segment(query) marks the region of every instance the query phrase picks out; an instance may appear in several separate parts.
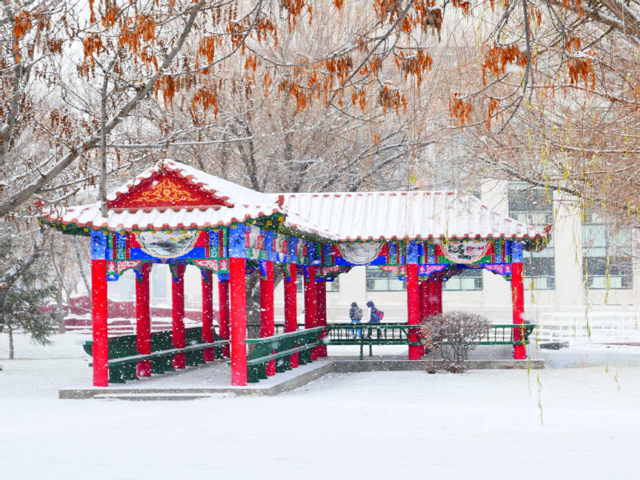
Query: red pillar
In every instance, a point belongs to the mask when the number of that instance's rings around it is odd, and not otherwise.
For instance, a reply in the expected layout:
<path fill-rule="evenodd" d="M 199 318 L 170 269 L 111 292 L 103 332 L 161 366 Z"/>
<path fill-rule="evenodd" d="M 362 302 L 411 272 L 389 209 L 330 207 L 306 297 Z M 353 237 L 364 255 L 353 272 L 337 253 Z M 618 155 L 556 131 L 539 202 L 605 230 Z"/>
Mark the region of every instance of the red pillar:
<path fill-rule="evenodd" d="M 106 270 L 106 260 L 98 260 L 94 259 L 91 261 L 92 271 L 92 304 L 93 342 L 92 353 L 93 361 L 93 385 L 97 387 L 107 387 L 109 378 L 108 365 L 108 308 Z"/>
<path fill-rule="evenodd" d="M 434 314 L 443 314 L 443 283 L 442 278 L 436 277 L 433 283 L 432 287 L 434 292 L 435 300 L 434 308 L 435 308 Z"/>
<path fill-rule="evenodd" d="M 149 284 L 149 280 L 151 268 L 151 264 L 143 264 L 141 268 L 140 278 L 136 278 L 136 343 L 138 354 L 151 354 L 151 326 Z M 151 376 L 151 364 L 150 360 L 145 360 L 137 363 L 137 376 L 142 377 L 147 377 Z"/>
<path fill-rule="evenodd" d="M 305 312 L 305 328 L 308 329 L 315 327 L 317 324 L 317 307 L 317 297 L 315 275 L 315 271 L 316 267 L 310 265 L 307 269 L 307 275 L 305 275 L 304 288 Z M 311 353 L 311 360 L 317 360 L 317 348 L 314 348 Z"/>
<path fill-rule="evenodd" d="M 219 300 L 219 310 L 218 314 L 219 330 L 220 339 L 227 340 L 230 338 L 230 321 L 229 298 L 229 280 L 219 280 L 218 284 Z M 230 347 L 228 344 L 223 347 L 223 355 L 228 358 L 230 355 Z"/>
<path fill-rule="evenodd" d="M 292 332 L 297 330 L 297 296 L 296 273 L 296 265 L 286 265 L 285 267 L 289 274 L 285 276 L 284 293 L 285 297 L 284 308 L 285 323 L 284 328 L 285 333 Z M 293 354 L 290 358 L 290 364 L 291 368 L 298 368 L 298 354 Z"/>
<path fill-rule="evenodd" d="M 172 340 L 174 348 L 184 348 L 186 345 L 184 319 L 184 277 L 185 265 L 174 265 L 172 275 Z M 184 369 L 186 366 L 186 357 L 184 353 L 175 354 L 173 363 L 174 369 Z"/>
<path fill-rule="evenodd" d="M 419 305 L 420 299 L 418 281 L 418 265 L 414 264 L 406 264 L 407 276 L 407 300 L 408 322 L 409 325 L 418 325 L 420 322 L 420 316 Z M 409 345 L 409 353 L 408 351 L 409 360 L 419 360 L 421 355 L 421 345 Z M 409 335 L 409 340 L 412 342 L 418 342 L 418 336 L 416 331 L 412 329 Z"/>
<path fill-rule="evenodd" d="M 260 298 L 261 316 L 260 314 L 261 323 L 260 336 L 263 338 L 273 336 L 275 328 L 274 323 L 274 269 L 272 261 L 264 261 L 265 275 L 260 278 Z M 276 372 L 275 361 L 273 360 L 266 365 L 266 376 L 273 376 Z"/>
<path fill-rule="evenodd" d="M 317 301 L 316 305 L 317 321 L 317 326 L 327 326 L 326 294 L 326 282 L 324 281 L 322 282 L 317 282 L 316 285 Z M 317 353 L 318 357 L 327 357 L 327 345 L 322 345 L 317 348 Z"/>
<path fill-rule="evenodd" d="M 231 327 L 230 331 L 231 343 L 231 384 L 237 386 L 247 386 L 247 355 L 245 342 L 246 338 L 246 279 L 245 275 L 246 261 L 244 258 L 237 258 L 233 257 L 229 259 L 230 273 L 230 288 L 231 304 L 230 313 Z"/>
<path fill-rule="evenodd" d="M 427 283 L 426 292 L 426 296 L 427 306 L 426 308 L 428 316 L 436 315 L 438 314 L 437 301 L 437 282 L 434 278 L 430 277 Z"/>
<path fill-rule="evenodd" d="M 419 281 L 419 317 L 421 321 L 430 315 L 428 299 L 429 297 L 429 279 L 424 281 Z"/>
<path fill-rule="evenodd" d="M 213 317 L 213 275 L 211 271 L 203 268 L 202 273 L 202 340 L 205 342 L 210 343 L 214 341 Z M 215 359 L 214 348 L 209 348 L 204 350 L 203 355 L 203 361 L 212 361 Z"/>
<path fill-rule="evenodd" d="M 524 321 L 524 298 L 523 275 L 523 263 L 512 263 L 512 275 L 511 279 L 512 295 L 513 323 L 515 325 L 521 325 Z M 526 346 L 522 344 L 514 345 L 513 358 L 516 359 L 526 359 Z M 518 328 L 514 328 L 514 341 L 522 341 L 522 331 Z"/>
<path fill-rule="evenodd" d="M 425 281 L 419 281 L 418 285 L 419 309 L 419 316 L 420 322 L 424 321 L 428 317 L 434 313 L 430 309 L 429 297 L 430 293 L 430 288 L 431 282 L 428 277 Z M 422 344 L 419 351 L 421 357 L 425 355 L 425 348 Z"/>

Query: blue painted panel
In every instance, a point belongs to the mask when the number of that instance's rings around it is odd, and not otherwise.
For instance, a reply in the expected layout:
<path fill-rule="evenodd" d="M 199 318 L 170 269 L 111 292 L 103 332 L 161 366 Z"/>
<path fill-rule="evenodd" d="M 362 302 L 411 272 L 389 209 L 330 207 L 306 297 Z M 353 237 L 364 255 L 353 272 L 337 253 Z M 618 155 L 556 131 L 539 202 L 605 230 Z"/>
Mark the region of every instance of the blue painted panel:
<path fill-rule="evenodd" d="M 323 244 L 322 248 L 323 248 L 324 257 L 326 266 L 327 265 L 331 265 L 332 264 L 331 259 L 331 255 L 332 249 L 331 245 L 327 244 Z"/>
<path fill-rule="evenodd" d="M 117 233 L 116 231 L 115 236 L 116 249 L 125 249 L 126 247 L 126 236 L 125 234 Z"/>
<path fill-rule="evenodd" d="M 242 224 L 240 224 L 235 226 L 229 227 L 229 257 L 240 258 L 245 258 L 245 226 Z"/>
<path fill-rule="evenodd" d="M 309 242 L 306 242 L 307 248 L 307 259 L 309 260 L 310 264 L 313 264 L 315 259 L 316 259 L 316 251 L 315 242 L 311 241 L 307 241 Z"/>
<path fill-rule="evenodd" d="M 428 245 L 428 263 L 430 264 L 434 264 L 436 263 L 435 254 L 435 245 L 431 243 L 429 244 Z"/>
<path fill-rule="evenodd" d="M 391 263 L 393 259 L 397 262 L 399 259 L 399 255 L 398 248 L 397 244 L 393 243 L 389 243 L 388 245 L 389 259 L 389 263 Z"/>
<path fill-rule="evenodd" d="M 209 246 L 213 249 L 219 249 L 220 245 L 219 236 L 219 232 L 215 231 L 210 231 L 209 234 Z"/>
<path fill-rule="evenodd" d="M 91 231 L 91 258 L 93 259 L 100 260 L 107 259 L 107 236 L 104 232 L 98 231 Z"/>
<path fill-rule="evenodd" d="M 513 242 L 512 259 L 512 263 L 522 263 L 523 261 L 523 244 L 519 242 Z"/>
<path fill-rule="evenodd" d="M 274 244 L 275 244 L 274 237 L 274 233 L 270 231 L 266 231 L 264 232 L 265 236 L 265 245 L 264 247 L 267 253 L 267 259 L 272 261 L 275 259 Z"/>
<path fill-rule="evenodd" d="M 295 237 L 288 237 L 288 255 L 287 262 L 290 263 L 294 263 L 296 254 L 296 250 L 297 244 L 299 240 Z"/>
<path fill-rule="evenodd" d="M 411 241 L 408 246 L 407 249 L 407 264 L 418 264 L 419 262 L 419 252 L 418 245 L 415 241 Z"/>

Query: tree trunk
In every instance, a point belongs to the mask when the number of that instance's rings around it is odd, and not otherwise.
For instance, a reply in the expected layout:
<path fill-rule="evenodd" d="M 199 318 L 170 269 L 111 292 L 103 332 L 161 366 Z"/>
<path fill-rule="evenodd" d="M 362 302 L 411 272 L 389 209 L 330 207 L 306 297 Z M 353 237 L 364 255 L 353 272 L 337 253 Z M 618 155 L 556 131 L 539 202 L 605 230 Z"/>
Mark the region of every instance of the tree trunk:
<path fill-rule="evenodd" d="M 106 111 L 107 93 L 109 81 L 108 71 L 103 82 L 101 97 L 101 116 L 100 139 L 100 167 L 99 196 L 101 213 L 104 218 L 107 218 L 107 193 L 106 189 L 107 177 L 107 166 L 106 143 Z"/>
<path fill-rule="evenodd" d="M 62 288 L 59 288 L 56 293 L 56 302 L 58 311 L 61 315 L 58 324 L 58 334 L 65 334 L 65 316 L 63 307 L 62 296 Z"/>
<path fill-rule="evenodd" d="M 4 304 L 6 296 L 9 290 L 9 286 L 7 285 L 0 285 L 0 333 L 2 333 L 4 328 L 5 321 L 4 320 Z"/>
<path fill-rule="evenodd" d="M 9 358 L 10 360 L 14 360 L 15 356 L 14 341 L 13 334 L 13 329 L 11 325 L 8 325 L 7 327 L 9 339 Z"/>

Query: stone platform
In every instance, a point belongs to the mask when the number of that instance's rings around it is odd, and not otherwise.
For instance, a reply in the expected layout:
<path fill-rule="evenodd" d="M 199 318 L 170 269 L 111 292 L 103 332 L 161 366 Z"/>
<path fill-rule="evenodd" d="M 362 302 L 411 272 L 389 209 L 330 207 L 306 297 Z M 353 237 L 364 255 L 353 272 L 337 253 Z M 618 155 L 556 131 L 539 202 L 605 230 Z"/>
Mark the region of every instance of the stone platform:
<path fill-rule="evenodd" d="M 240 387 L 230 385 L 230 370 L 225 360 L 176 372 L 145 378 L 122 385 L 114 385 L 107 387 L 85 387 L 60 389 L 59 399 L 88 399 L 148 401 L 153 400 L 194 400 L 208 397 L 258 395 L 274 396 L 301 387 L 330 373 L 351 373 L 385 371 L 425 371 L 433 368 L 434 362 L 430 360 L 410 361 L 404 356 L 373 356 L 360 360 L 352 356 L 333 356 L 271 377 L 256 384 Z M 545 368 L 544 360 L 470 360 L 466 363 L 469 369 L 540 369 Z"/>

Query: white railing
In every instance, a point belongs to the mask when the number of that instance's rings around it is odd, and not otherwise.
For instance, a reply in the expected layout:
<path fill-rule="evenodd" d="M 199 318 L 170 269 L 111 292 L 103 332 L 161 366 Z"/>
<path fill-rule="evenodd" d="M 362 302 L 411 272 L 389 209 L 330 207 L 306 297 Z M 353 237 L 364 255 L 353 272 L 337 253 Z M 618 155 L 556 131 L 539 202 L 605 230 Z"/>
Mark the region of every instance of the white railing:
<path fill-rule="evenodd" d="M 540 342 L 563 342 L 572 341 L 576 342 L 611 343 L 640 343 L 640 311 L 608 311 L 582 310 L 584 311 L 544 313 L 540 313 L 536 322 L 537 326 L 533 334 Z"/>

